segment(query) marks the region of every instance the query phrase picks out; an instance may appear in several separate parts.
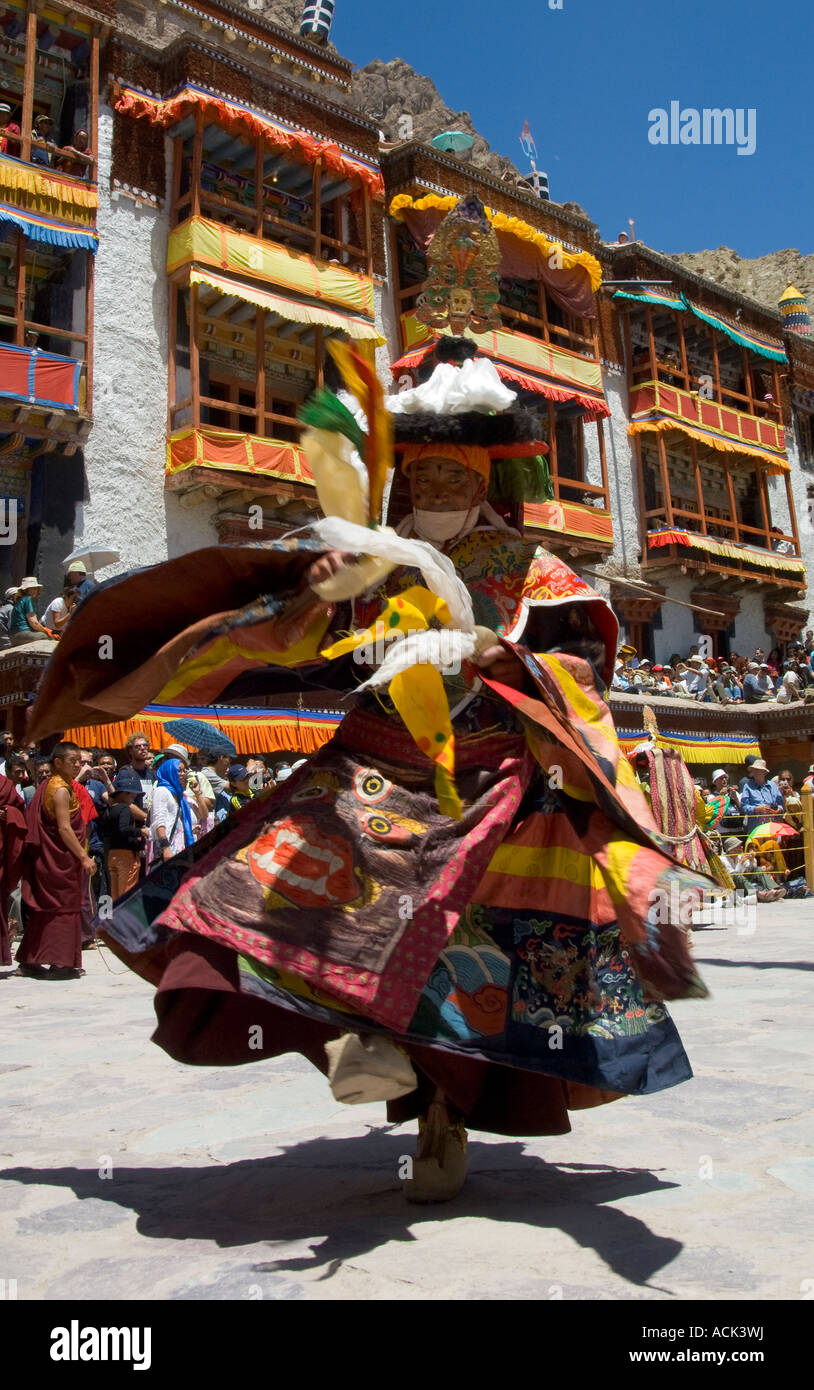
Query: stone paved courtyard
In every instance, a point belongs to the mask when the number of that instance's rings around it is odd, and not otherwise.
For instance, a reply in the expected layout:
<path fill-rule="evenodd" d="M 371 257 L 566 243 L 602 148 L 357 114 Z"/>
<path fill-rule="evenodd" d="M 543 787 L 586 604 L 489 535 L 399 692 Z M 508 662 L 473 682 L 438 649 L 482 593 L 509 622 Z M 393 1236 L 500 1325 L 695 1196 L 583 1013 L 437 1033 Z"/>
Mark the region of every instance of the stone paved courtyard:
<path fill-rule="evenodd" d="M 184 1069 L 150 1043 L 153 992 L 104 950 L 85 954 L 88 974 L 83 980 L 48 983 L 0 975 L 0 1278 L 16 1280 L 17 1299 L 556 1299 L 798 1300 L 814 1286 L 814 1035 L 811 1004 L 814 963 L 814 900 L 760 907 L 755 934 L 741 936 L 733 925 L 696 932 L 696 956 L 713 998 L 672 1006 L 697 1077 L 672 1091 L 575 1114 L 570 1136 L 524 1141 L 472 1134 L 469 1185 L 454 1203 L 438 1208 L 408 1207 L 399 1193 L 398 1159 L 412 1152 L 414 1126 L 388 1127 L 381 1106 L 348 1108 L 335 1104 L 323 1079 L 299 1056 L 235 1069 Z"/>

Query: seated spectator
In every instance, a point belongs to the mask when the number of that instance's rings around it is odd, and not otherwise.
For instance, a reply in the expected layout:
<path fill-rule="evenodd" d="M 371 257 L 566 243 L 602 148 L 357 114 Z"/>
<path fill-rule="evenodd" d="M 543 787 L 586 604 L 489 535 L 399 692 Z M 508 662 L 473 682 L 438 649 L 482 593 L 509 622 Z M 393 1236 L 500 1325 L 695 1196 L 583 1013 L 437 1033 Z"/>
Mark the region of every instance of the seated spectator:
<path fill-rule="evenodd" d="M 759 665 L 756 661 L 748 662 L 747 672 L 743 682 L 744 703 L 755 703 L 766 702 L 774 697 L 774 687 L 766 663 Z"/>
<path fill-rule="evenodd" d="M 19 589 L 13 585 L 5 591 L 5 600 L 0 607 L 0 650 L 9 648 L 11 644 L 9 631 L 11 618 L 14 607 L 14 603 L 19 593 Z"/>
<path fill-rule="evenodd" d="M 624 644 L 620 649 L 618 654 L 623 660 L 625 665 L 635 671 L 638 667 L 639 663 L 636 648 L 630 644 Z"/>
<path fill-rule="evenodd" d="M 87 130 L 80 128 L 74 134 L 72 143 L 63 147 L 55 157 L 54 167 L 61 172 L 73 178 L 84 180 L 91 180 L 92 176 L 90 163 L 81 158 L 70 157 L 78 155 L 87 155 L 89 151 L 89 136 Z"/>
<path fill-rule="evenodd" d="M 697 653 L 689 655 L 686 665 L 687 669 L 682 678 L 687 691 L 698 701 L 709 702 L 712 698 L 712 682 L 710 672 L 708 668 Z"/>
<path fill-rule="evenodd" d="M 814 652 L 814 630 L 808 629 L 805 634 L 803 645 L 806 653 L 810 654 L 810 653 Z"/>
<path fill-rule="evenodd" d="M 715 684 L 715 690 L 722 703 L 738 703 L 743 702 L 743 689 L 737 678 L 734 668 L 726 662 L 722 662 L 719 674 Z"/>
<path fill-rule="evenodd" d="M 43 625 L 59 636 L 65 627 L 77 602 L 77 592 L 73 584 L 66 584 L 63 589 L 62 595 L 56 597 L 50 602 L 43 615 Z"/>
<path fill-rule="evenodd" d="M 36 607 L 43 588 L 35 577 L 27 576 L 21 581 L 19 594 L 15 602 L 9 625 L 9 634 L 12 647 L 49 637 L 49 633 L 37 616 Z"/>
<path fill-rule="evenodd" d="M 652 673 L 655 679 L 655 689 L 653 693 L 662 696 L 672 696 L 673 692 L 672 675 L 671 667 L 659 665 L 652 666 Z"/>
<path fill-rule="evenodd" d="M 657 683 L 651 672 L 651 662 L 647 659 L 643 659 L 639 663 L 636 673 L 636 678 L 642 693 L 651 694 L 655 689 Z"/>
<path fill-rule="evenodd" d="M 33 124 L 32 139 L 51 143 L 53 128 L 53 122 L 51 116 L 44 113 L 36 116 Z M 30 158 L 32 164 L 36 164 L 47 168 L 51 168 L 51 154 L 46 150 L 39 147 L 32 143 Z"/>
<path fill-rule="evenodd" d="M 778 704 L 788 704 L 801 699 L 799 676 L 789 668 L 784 674 L 777 689 L 775 697 Z"/>
<path fill-rule="evenodd" d="M 777 813 L 783 814 L 785 808 L 782 794 L 774 783 L 768 781 L 769 769 L 764 760 L 755 758 L 752 763 L 749 775 L 742 784 L 740 794 L 741 810 L 745 818 L 746 835 Z"/>
<path fill-rule="evenodd" d="M 245 764 L 231 764 L 228 769 L 228 782 L 227 789 L 219 793 L 216 802 L 216 817 L 219 821 L 224 819 L 230 814 L 240 809 L 252 799 L 254 794 L 249 782 L 249 772 Z"/>
<path fill-rule="evenodd" d="M 5 133 L 0 141 L 0 152 L 15 158 L 20 158 L 21 148 L 19 141 L 10 137 L 21 135 L 21 128 L 19 122 L 10 119 L 11 107 L 3 102 L 0 106 L 0 128 L 5 128 Z"/>
<path fill-rule="evenodd" d="M 76 606 L 94 592 L 98 586 L 92 576 L 88 576 L 85 564 L 81 561 L 72 561 L 66 573 L 65 582 L 66 587 L 70 586 L 75 594 L 74 606 Z"/>

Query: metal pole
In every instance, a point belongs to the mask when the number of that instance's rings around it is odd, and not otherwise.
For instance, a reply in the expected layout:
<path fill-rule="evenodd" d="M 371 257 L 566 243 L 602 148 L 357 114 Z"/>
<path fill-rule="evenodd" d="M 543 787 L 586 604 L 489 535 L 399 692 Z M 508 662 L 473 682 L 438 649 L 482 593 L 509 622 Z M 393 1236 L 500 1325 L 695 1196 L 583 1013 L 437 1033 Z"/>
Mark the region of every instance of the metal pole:
<path fill-rule="evenodd" d="M 810 892 L 814 893 L 814 792 L 810 786 L 803 785 L 800 792 L 803 812 L 803 833 L 805 872 L 807 886 Z"/>

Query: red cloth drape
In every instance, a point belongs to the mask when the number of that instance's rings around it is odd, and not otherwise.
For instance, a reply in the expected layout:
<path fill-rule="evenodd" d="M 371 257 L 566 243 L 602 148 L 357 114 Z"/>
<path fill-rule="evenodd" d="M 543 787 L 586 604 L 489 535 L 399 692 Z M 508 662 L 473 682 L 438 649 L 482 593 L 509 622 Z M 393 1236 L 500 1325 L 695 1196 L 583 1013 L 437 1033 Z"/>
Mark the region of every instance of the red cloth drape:
<path fill-rule="evenodd" d="M 8 898 L 18 885 L 22 869 L 22 859 L 27 829 L 24 801 L 9 778 L 0 774 L 0 965 L 12 965 L 8 919 Z"/>

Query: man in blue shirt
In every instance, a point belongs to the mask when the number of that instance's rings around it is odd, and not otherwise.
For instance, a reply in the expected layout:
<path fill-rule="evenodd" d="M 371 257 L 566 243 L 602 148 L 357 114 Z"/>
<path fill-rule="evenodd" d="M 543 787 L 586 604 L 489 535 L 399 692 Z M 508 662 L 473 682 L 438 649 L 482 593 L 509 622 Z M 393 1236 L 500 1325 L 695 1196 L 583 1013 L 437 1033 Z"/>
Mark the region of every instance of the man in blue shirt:
<path fill-rule="evenodd" d="M 778 787 L 772 782 L 767 781 L 769 770 L 764 760 L 758 759 L 752 763 L 750 775 L 744 783 L 741 793 L 741 811 L 745 818 L 747 835 L 757 827 L 778 814 L 783 815 L 785 808 L 784 798 Z"/>
<path fill-rule="evenodd" d="M 83 600 L 97 588 L 95 580 L 87 574 L 86 565 L 81 561 L 73 561 L 68 568 L 66 578 L 66 583 L 70 583 L 75 589 L 77 596 L 77 603 Z"/>

